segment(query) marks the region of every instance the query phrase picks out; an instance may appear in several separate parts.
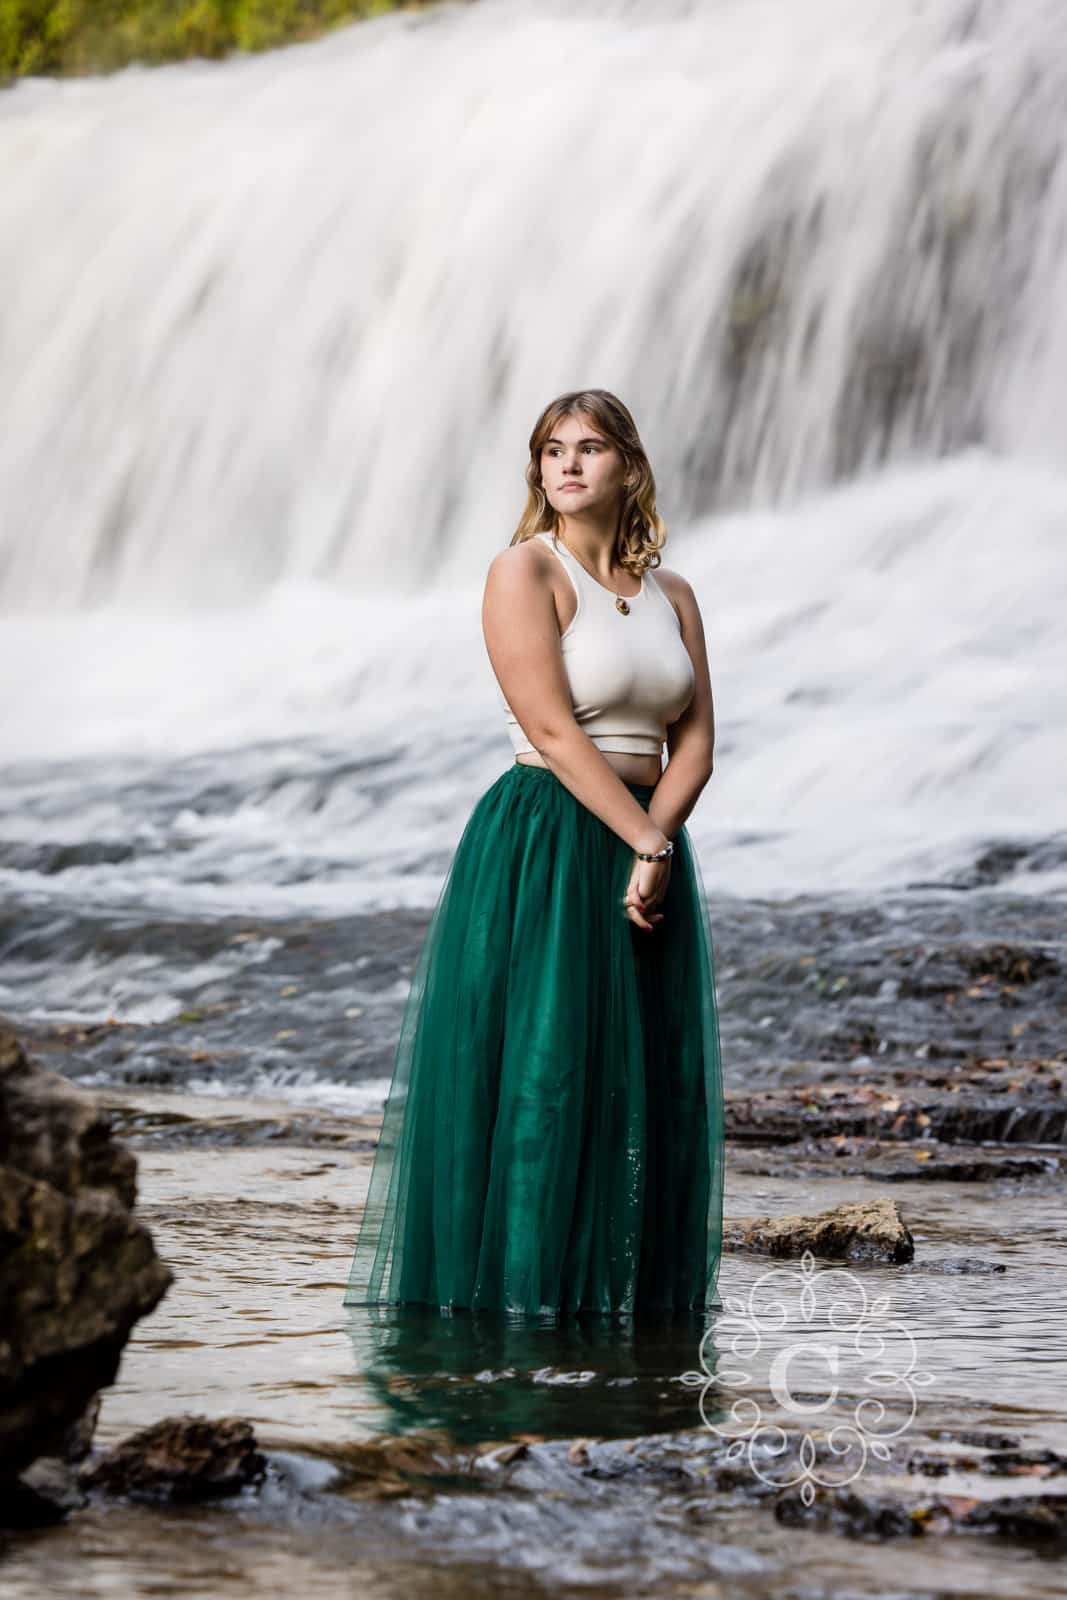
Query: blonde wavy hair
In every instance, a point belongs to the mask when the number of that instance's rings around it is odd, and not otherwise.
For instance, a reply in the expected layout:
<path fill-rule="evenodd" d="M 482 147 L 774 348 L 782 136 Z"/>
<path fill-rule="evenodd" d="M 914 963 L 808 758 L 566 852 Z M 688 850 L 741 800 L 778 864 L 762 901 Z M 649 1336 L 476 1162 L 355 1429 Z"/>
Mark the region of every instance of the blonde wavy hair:
<path fill-rule="evenodd" d="M 560 519 L 544 492 L 541 468 L 541 451 L 562 418 L 580 414 L 588 416 L 601 434 L 618 449 L 626 465 L 624 497 L 617 531 L 615 560 L 639 580 L 647 569 L 659 566 L 668 530 L 656 507 L 656 489 L 654 476 L 631 413 L 618 397 L 602 388 L 568 392 L 551 401 L 540 414 L 529 439 L 530 458 L 525 474 L 528 487 L 527 502 L 509 547 L 522 542 L 543 531 L 558 532 Z"/>

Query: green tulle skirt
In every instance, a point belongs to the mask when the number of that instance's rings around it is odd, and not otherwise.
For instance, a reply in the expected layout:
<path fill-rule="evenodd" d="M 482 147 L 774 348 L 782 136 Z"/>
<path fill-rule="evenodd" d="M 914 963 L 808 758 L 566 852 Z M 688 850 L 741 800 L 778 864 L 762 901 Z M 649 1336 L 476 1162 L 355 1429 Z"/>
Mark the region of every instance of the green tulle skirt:
<path fill-rule="evenodd" d="M 545 768 L 514 763 L 481 795 L 467 821 L 424 936 L 403 1015 L 393 1073 L 344 1304 L 425 1305 L 545 1316 L 571 1312 L 692 1311 L 721 1307 L 716 1285 L 722 1237 L 723 1137 L 722 1077 L 711 930 L 698 863 L 685 827 L 677 833 L 663 920 L 647 933 L 626 918 L 622 903 L 633 862 L 632 850 Z M 626 784 L 647 810 L 654 786 Z"/>

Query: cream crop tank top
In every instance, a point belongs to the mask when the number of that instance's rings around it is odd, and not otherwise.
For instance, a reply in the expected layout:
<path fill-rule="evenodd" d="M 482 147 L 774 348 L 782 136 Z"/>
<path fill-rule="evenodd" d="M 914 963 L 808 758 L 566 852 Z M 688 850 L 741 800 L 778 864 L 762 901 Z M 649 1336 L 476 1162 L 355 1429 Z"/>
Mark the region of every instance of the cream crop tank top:
<path fill-rule="evenodd" d="M 682 714 L 692 697 L 696 679 L 676 610 L 650 570 L 645 573 L 639 594 L 628 598 L 629 614 L 617 611 L 614 593 L 598 582 L 550 531 L 534 535 L 552 549 L 568 573 L 577 596 L 576 615 L 560 637 L 560 647 L 577 723 L 601 750 L 660 755 L 668 726 Z M 500 697 L 515 754 L 530 753 L 534 749 L 501 693 Z"/>

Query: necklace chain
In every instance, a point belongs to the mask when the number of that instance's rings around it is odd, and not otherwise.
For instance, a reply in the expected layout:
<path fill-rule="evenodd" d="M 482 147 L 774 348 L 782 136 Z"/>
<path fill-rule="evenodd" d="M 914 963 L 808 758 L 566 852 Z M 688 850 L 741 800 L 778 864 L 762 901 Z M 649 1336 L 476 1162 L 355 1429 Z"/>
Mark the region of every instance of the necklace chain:
<path fill-rule="evenodd" d="M 630 605 L 627 598 L 613 590 L 616 610 L 623 615 L 630 615 Z M 584 564 L 570 548 L 558 534 L 556 535 L 572 557 L 592 579 L 593 574 L 589 573 Z M 599 580 L 595 580 L 599 585 Z"/>

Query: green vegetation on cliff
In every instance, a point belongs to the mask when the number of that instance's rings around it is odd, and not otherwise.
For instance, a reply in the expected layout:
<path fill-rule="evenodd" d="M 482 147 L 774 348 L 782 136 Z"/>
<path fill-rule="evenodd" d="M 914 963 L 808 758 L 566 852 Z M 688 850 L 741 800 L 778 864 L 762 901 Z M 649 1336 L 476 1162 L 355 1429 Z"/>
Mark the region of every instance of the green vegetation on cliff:
<path fill-rule="evenodd" d="M 112 71 L 134 61 L 158 63 L 192 57 L 221 57 L 233 50 L 257 51 L 312 37 L 340 24 L 397 10 L 421 9 L 431 0 L 0 0 L 0 82 L 30 74 L 76 74 Z"/>

